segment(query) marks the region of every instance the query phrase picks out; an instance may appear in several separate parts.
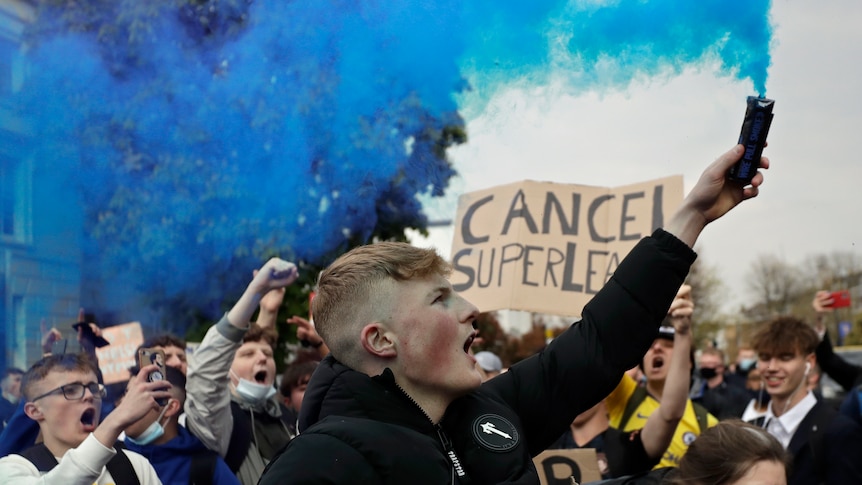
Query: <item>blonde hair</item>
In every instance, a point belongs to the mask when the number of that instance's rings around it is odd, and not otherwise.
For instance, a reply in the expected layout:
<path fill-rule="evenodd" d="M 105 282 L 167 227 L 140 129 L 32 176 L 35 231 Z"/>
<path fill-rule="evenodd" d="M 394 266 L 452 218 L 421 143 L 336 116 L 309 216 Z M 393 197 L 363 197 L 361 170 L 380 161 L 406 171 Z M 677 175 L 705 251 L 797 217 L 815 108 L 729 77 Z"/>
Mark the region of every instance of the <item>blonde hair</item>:
<path fill-rule="evenodd" d="M 337 259 L 319 275 L 316 294 L 312 303 L 312 312 L 316 329 L 328 346 L 334 357 L 349 365 L 356 365 L 354 353 L 358 347 L 359 339 L 358 331 L 372 320 L 385 320 L 391 312 L 393 283 L 435 275 L 448 276 L 451 271 L 450 265 L 432 249 L 416 248 L 406 243 L 394 242 L 381 242 L 355 248 Z"/>

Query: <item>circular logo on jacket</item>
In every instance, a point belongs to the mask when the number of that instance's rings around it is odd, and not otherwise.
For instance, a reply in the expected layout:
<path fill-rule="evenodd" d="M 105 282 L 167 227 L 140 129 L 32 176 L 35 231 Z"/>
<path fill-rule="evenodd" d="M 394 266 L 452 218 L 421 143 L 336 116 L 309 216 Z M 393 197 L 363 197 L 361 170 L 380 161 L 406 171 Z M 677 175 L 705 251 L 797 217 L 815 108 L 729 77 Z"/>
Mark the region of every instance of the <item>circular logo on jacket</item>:
<path fill-rule="evenodd" d="M 696 440 L 697 436 L 696 434 L 690 431 L 688 431 L 683 434 L 682 439 L 683 443 L 688 446 L 689 445 L 690 445 Z"/>
<path fill-rule="evenodd" d="M 472 428 L 472 433 L 475 440 L 483 447 L 492 451 L 499 452 L 509 451 L 519 443 L 519 433 L 513 424 L 509 421 L 501 416 L 493 414 L 480 415 L 473 423 Z"/>

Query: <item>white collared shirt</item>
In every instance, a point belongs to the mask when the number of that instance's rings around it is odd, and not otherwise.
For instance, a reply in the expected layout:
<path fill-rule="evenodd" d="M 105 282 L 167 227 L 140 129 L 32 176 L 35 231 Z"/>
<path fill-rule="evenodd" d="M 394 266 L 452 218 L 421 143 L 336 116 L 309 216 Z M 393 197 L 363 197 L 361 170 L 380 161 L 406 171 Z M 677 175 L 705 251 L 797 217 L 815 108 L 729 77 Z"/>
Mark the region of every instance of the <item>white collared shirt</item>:
<path fill-rule="evenodd" d="M 785 449 L 787 449 L 792 438 L 802 421 L 811 409 L 816 405 L 817 401 L 813 394 L 809 391 L 802 400 L 779 417 L 776 417 L 773 413 L 773 402 L 769 403 L 765 416 L 766 430 L 780 442 Z"/>

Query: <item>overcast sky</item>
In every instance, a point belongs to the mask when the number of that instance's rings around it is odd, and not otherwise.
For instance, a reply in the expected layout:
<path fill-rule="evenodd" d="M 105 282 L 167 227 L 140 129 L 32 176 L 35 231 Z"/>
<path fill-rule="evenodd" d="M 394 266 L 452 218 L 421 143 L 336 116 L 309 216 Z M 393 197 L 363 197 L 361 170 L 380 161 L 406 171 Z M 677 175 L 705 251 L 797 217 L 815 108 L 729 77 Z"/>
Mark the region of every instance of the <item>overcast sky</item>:
<path fill-rule="evenodd" d="M 770 146 L 763 152 L 773 163 L 759 197 L 744 204 L 706 229 L 695 247 L 706 264 L 715 267 L 729 290 L 726 311 L 751 302 L 745 277 L 758 255 L 775 254 L 794 264 L 811 254 L 844 251 L 860 252 L 862 229 L 858 195 L 862 181 L 862 165 L 856 159 L 862 121 L 862 96 L 859 92 L 862 51 L 862 3 L 857 0 L 773 0 L 772 19 L 774 27 L 772 57 L 766 96 L 776 100 L 774 121 L 769 136 Z M 469 143 L 450 152 L 461 177 L 454 182 L 446 200 L 428 206 L 431 218 L 453 219 L 459 194 L 526 179 L 604 186 L 618 186 L 682 173 L 687 193 L 707 164 L 734 144 L 739 134 L 747 96 L 756 94 L 751 83 L 720 75 L 708 65 L 669 79 L 653 79 L 630 86 L 625 92 L 566 96 L 558 85 L 503 90 L 479 110 L 468 95 L 460 101 L 467 120 Z M 454 230 L 434 229 L 429 239 L 413 239 L 417 245 L 433 245 L 448 257 Z"/>

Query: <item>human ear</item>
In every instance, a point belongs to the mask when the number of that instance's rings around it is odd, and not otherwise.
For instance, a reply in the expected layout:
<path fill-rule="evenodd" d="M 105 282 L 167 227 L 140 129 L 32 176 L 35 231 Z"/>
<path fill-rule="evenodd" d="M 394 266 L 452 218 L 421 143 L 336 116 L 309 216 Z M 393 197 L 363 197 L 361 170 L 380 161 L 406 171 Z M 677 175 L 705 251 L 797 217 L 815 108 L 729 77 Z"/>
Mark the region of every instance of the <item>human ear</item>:
<path fill-rule="evenodd" d="M 44 416 L 39 406 L 31 402 L 27 402 L 24 407 L 25 414 L 31 419 L 38 422 L 43 420 Z"/>
<path fill-rule="evenodd" d="M 381 324 L 377 322 L 373 322 L 363 327 L 360 335 L 363 348 L 369 353 L 377 357 L 386 358 L 391 358 L 397 355 L 392 334 Z"/>
<path fill-rule="evenodd" d="M 167 409 L 165 415 L 169 417 L 180 414 L 184 410 L 179 400 L 173 398 L 169 398 L 167 405 L 166 403 Z"/>

